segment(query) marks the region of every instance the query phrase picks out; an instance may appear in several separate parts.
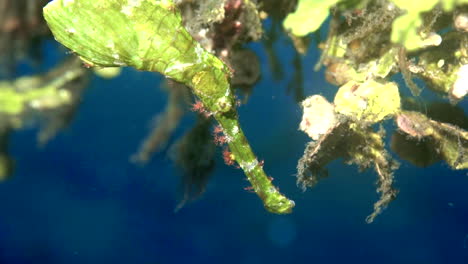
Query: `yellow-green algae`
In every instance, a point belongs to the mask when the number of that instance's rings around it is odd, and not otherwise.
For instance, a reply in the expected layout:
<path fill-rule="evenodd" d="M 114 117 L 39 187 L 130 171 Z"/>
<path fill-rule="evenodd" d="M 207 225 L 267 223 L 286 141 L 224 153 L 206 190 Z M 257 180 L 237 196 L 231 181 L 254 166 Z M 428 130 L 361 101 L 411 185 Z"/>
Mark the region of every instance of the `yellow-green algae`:
<path fill-rule="evenodd" d="M 398 112 L 400 108 L 400 98 L 397 85 L 392 82 L 383 83 L 373 80 L 369 80 L 364 82 L 360 82 L 350 81 L 341 87 L 340 88 L 337 93 L 334 100 L 335 106 L 335 111 L 348 117 L 358 122 L 371 123 L 376 123 L 381 121 L 387 117 L 392 116 Z"/>
<path fill-rule="evenodd" d="M 412 51 L 431 44 L 426 40 L 431 36 L 430 32 L 421 31 L 424 27 L 424 22 L 421 16 L 422 13 L 430 11 L 435 7 L 440 4 L 442 8 L 445 12 L 451 11 L 457 6 L 468 3 L 468 0 L 419 0 L 415 1 L 401 0 L 391 0 L 394 4 L 405 11 L 405 14 L 395 19 L 393 23 L 393 28 L 391 38 L 392 42 L 395 43 L 403 44 L 407 50 Z"/>
<path fill-rule="evenodd" d="M 0 113 L 11 115 L 18 115 L 25 111 L 26 107 L 43 109 L 46 108 L 52 108 L 61 105 L 71 103 L 71 96 L 69 91 L 61 89 L 64 84 L 82 75 L 82 69 L 77 69 L 75 70 L 71 70 L 60 77 L 45 83 L 40 75 L 21 77 L 13 81 L 4 81 L 0 82 Z"/>
<path fill-rule="evenodd" d="M 300 0 L 297 7 L 296 11 L 292 13 L 287 16 L 283 23 L 284 28 L 289 31 L 296 36 L 301 37 L 315 31 L 319 28 L 329 15 L 329 8 L 341 0 Z"/>

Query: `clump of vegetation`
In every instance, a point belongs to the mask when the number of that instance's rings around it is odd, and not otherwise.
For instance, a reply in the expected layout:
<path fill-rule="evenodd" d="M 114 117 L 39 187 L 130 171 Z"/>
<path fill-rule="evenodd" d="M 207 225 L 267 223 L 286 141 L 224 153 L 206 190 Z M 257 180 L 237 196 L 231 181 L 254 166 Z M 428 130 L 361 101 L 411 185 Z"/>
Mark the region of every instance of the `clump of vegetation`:
<path fill-rule="evenodd" d="M 465 78 L 467 65 L 468 38 L 466 24 L 460 22 L 467 14 L 467 1 L 395 1 L 322 1 L 316 2 L 301 0 L 299 7 L 320 8 L 332 14 L 328 36 L 322 47 L 324 51 L 316 68 L 326 67 L 326 79 L 339 87 L 332 104 L 322 98 L 319 103 L 303 103 L 304 114 L 300 129 L 309 134 L 312 138 L 298 164 L 297 182 L 304 188 L 315 186 L 322 177 L 327 176 L 326 165 L 334 159 L 343 158 L 350 164 L 356 164 L 361 169 L 373 167 L 378 176 L 377 190 L 381 198 L 374 204 L 374 210 L 365 221 L 370 222 L 396 197 L 397 192 L 393 186 L 393 172 L 398 166 L 385 147 L 384 141 L 385 131 L 381 125 L 385 120 L 394 119 L 398 129 L 392 138 L 392 149 L 417 166 L 425 166 L 439 160 L 444 160 L 454 169 L 468 169 L 467 145 L 468 141 L 466 127 L 450 124 L 451 120 L 434 120 L 429 117 L 427 107 L 417 113 L 413 101 L 401 96 L 406 87 L 418 102 L 422 89 L 412 79 L 417 78 L 425 81 L 426 87 L 445 98 L 453 105 L 464 99 L 468 89 L 468 83 Z M 295 39 L 316 30 L 325 19 L 319 19 L 309 26 L 300 23 L 303 12 L 309 12 L 304 8 L 289 15 L 284 23 Z M 407 86 L 400 87 L 390 79 L 400 73 Z M 323 117 L 328 121 L 332 120 L 332 115 L 334 122 L 317 121 Z M 439 117 L 446 115 L 440 108 Z M 304 101 L 313 100 L 317 94 Z M 415 140 L 424 143 L 414 144 Z"/>

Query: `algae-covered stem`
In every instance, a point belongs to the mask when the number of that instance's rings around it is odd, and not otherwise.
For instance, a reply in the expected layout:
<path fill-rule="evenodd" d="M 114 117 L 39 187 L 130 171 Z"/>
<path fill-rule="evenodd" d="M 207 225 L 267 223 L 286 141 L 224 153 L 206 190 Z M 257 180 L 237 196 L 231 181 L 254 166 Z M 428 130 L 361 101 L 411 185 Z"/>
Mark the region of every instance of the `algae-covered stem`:
<path fill-rule="evenodd" d="M 160 72 L 168 77 L 191 87 L 192 91 L 201 101 L 206 110 L 219 122 L 235 160 L 244 171 L 254 190 L 263 201 L 266 208 L 273 213 L 289 213 L 294 206 L 294 202 L 288 199 L 280 193 L 263 170 L 252 150 L 240 126 L 235 106 L 235 98 L 228 83 L 229 72 L 223 62 L 205 50 L 194 40 L 183 26 L 180 13 L 171 0 L 53 0 L 44 9 L 44 16 L 56 40 L 72 50 L 91 66 L 130 66 L 139 70 Z"/>
<path fill-rule="evenodd" d="M 243 170 L 257 195 L 261 198 L 264 204 L 265 208 L 271 212 L 280 214 L 289 213 L 294 206 L 294 202 L 282 195 L 272 183 L 270 179 L 265 173 L 261 165 L 252 150 L 239 124 L 237 112 L 235 106 L 235 97 L 232 92 L 228 80 L 228 72 L 225 66 L 214 56 L 210 54 L 205 59 L 208 64 L 200 64 L 193 66 L 195 70 L 184 72 L 184 79 L 190 79 L 189 85 L 192 89 L 193 93 L 200 99 L 203 104 L 205 109 L 217 120 L 221 127 L 227 142 L 235 160 Z"/>
<path fill-rule="evenodd" d="M 225 67 L 212 67 L 208 70 L 202 64 L 197 72 L 191 78 L 191 86 L 195 95 L 200 98 L 203 103 L 205 108 L 211 113 L 218 122 L 222 128 L 224 135 L 235 160 L 243 170 L 256 193 L 263 201 L 265 208 L 271 212 L 281 214 L 290 213 L 295 203 L 282 195 L 272 183 L 270 179 L 265 173 L 262 166 L 258 161 L 249 144 L 240 126 L 235 105 L 235 98 L 232 92 L 227 78 L 228 74 Z"/>
<path fill-rule="evenodd" d="M 284 214 L 285 213 L 290 213 L 295 203 L 281 194 L 272 183 L 270 179 L 265 173 L 260 162 L 259 163 L 255 155 L 252 151 L 245 136 L 238 123 L 237 118 L 232 117 L 228 114 L 223 114 L 215 116 L 215 117 L 223 128 L 225 134 L 229 140 L 229 147 L 235 159 L 243 170 L 257 195 L 262 199 L 266 209 L 274 213 Z"/>

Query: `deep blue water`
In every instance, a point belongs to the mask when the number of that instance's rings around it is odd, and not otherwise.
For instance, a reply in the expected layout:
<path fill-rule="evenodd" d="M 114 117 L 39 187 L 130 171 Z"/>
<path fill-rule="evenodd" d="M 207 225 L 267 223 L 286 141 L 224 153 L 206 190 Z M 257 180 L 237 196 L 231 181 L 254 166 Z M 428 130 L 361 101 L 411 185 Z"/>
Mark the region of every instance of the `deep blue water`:
<path fill-rule="evenodd" d="M 37 148 L 36 137 L 37 127 L 29 127 L 13 134 L 10 143 L 10 152 L 18 165 L 12 179 L 0 184 L 0 263 L 146 263 L 150 264 L 181 263 L 237 263 L 242 264 L 265 263 L 406 263 L 411 264 L 468 263 L 468 177 L 466 171 L 452 171 L 442 162 L 425 169 L 418 169 L 403 161 L 396 173 L 396 186 L 400 191 L 396 200 L 371 224 L 366 224 L 365 219 L 378 197 L 375 191 L 376 174 L 370 170 L 359 174 L 356 168 L 336 161 L 329 165 L 330 176 L 313 189 L 303 192 L 296 187 L 294 175 L 297 161 L 301 156 L 308 137 L 297 129 L 302 114 L 292 95 L 287 93 L 286 87 L 293 74 L 292 62 L 293 50 L 288 40 L 282 38 L 276 45 L 285 73 L 281 80 L 275 82 L 267 62 L 265 52 L 259 44 L 251 45 L 262 60 L 262 76 L 248 102 L 239 109 L 242 125 L 255 151 L 265 162 L 265 169 L 284 193 L 296 201 L 296 208 L 292 214 L 280 216 L 266 212 L 256 195 L 242 189 L 248 185 L 241 170 L 224 165 L 218 152 L 216 169 L 204 195 L 175 214 L 174 209 L 180 200 L 178 171 L 164 152 L 155 155 L 147 166 L 139 167 L 129 162 L 130 155 L 134 153 L 149 130 L 152 116 L 164 109 L 166 94 L 158 88 L 161 76 L 125 69 L 122 75 L 112 80 L 93 79 L 71 124 L 43 148 Z M 314 47 L 303 59 L 305 95 L 321 93 L 331 97 L 336 88 L 324 81 L 323 73 L 311 70 L 319 55 Z M 172 141 L 178 138 L 194 124 L 194 116 L 192 112 L 184 118 Z M 46 47 L 46 64 L 52 65 L 62 52 L 49 43 Z"/>

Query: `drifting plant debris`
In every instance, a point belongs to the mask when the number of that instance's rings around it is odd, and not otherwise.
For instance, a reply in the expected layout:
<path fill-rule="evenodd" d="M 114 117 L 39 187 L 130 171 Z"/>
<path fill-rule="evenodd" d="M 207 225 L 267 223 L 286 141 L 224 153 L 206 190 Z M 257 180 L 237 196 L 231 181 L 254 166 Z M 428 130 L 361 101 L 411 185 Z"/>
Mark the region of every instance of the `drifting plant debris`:
<path fill-rule="evenodd" d="M 165 86 L 164 86 L 169 95 L 168 102 L 164 111 L 156 116 L 154 118 L 154 126 L 151 132 L 143 142 L 140 148 L 136 154 L 132 155 L 131 160 L 136 163 L 143 164 L 147 163 L 153 153 L 161 151 L 166 145 L 170 137 L 178 126 L 185 111 L 184 107 L 189 99 L 189 88 L 182 84 L 168 80 Z"/>
<path fill-rule="evenodd" d="M 210 131 L 212 124 L 211 120 L 199 115 L 195 126 L 179 140 L 174 145 L 171 149 L 171 157 L 181 170 L 182 178 L 183 200 L 177 205 L 176 210 L 178 210 L 184 206 L 187 202 L 196 198 L 203 194 L 207 183 L 215 166 L 215 157 L 216 147 L 212 139 Z"/>

